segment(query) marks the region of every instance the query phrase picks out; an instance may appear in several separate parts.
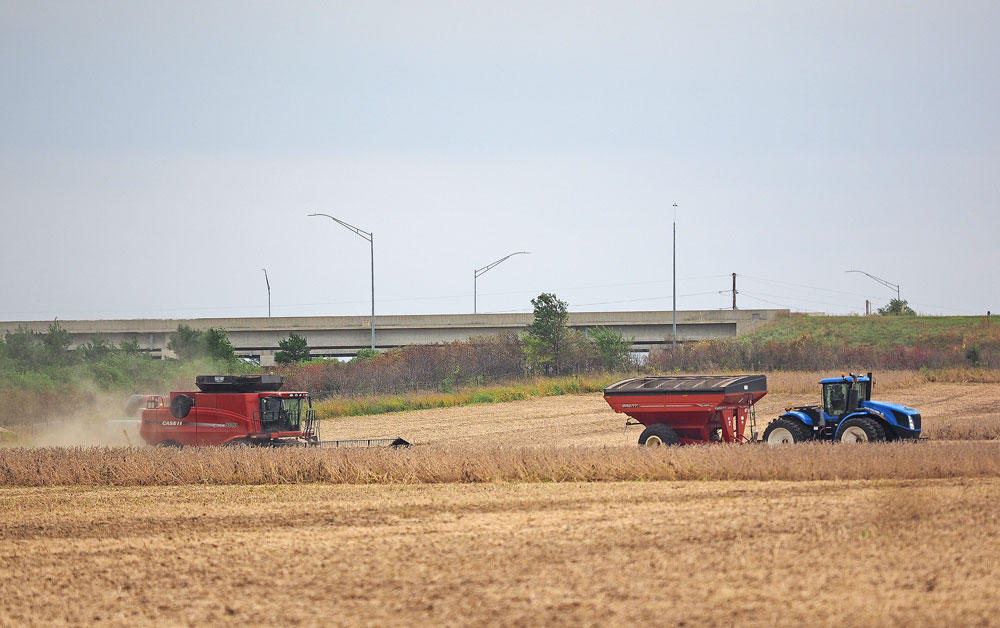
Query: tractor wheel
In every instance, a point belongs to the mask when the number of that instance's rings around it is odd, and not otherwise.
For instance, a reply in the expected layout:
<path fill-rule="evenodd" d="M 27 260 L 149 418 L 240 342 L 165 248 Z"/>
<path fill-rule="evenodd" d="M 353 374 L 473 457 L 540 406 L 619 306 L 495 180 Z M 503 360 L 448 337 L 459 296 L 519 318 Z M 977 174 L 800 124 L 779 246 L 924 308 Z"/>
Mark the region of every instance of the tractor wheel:
<path fill-rule="evenodd" d="M 836 440 L 847 443 L 862 442 L 876 442 L 886 440 L 886 435 L 883 426 L 877 421 L 868 417 L 858 417 L 845 420 L 838 430 Z"/>
<path fill-rule="evenodd" d="M 639 445 L 650 447 L 679 445 L 679 437 L 676 431 L 667 425 L 663 424 L 654 424 L 645 428 L 641 434 L 638 441 Z"/>
<path fill-rule="evenodd" d="M 811 440 L 811 435 L 807 427 L 802 423 L 793 419 L 778 418 L 771 422 L 765 430 L 763 436 L 763 441 L 769 445 L 775 445 L 796 443 Z"/>

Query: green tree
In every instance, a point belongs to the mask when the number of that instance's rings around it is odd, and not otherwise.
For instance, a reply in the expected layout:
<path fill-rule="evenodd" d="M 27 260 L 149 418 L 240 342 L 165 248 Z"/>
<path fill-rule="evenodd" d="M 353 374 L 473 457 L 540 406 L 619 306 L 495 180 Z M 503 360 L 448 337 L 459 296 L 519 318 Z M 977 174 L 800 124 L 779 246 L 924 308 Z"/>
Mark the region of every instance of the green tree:
<path fill-rule="evenodd" d="M 286 340 L 280 340 L 278 343 L 281 350 L 275 353 L 275 362 L 281 364 L 286 364 L 302 362 L 310 359 L 310 349 L 308 346 L 306 338 L 291 332 Z"/>
<path fill-rule="evenodd" d="M 129 337 L 129 338 L 122 340 L 119 346 L 119 351 L 124 354 L 129 355 L 136 355 L 141 354 L 142 350 L 136 338 L 134 337 Z"/>
<path fill-rule="evenodd" d="M 101 336 L 98 335 L 91 338 L 90 341 L 77 347 L 77 352 L 83 361 L 89 363 L 93 363 L 103 361 L 109 358 L 116 349 L 114 345 Z"/>
<path fill-rule="evenodd" d="M 614 370 L 624 369 L 628 365 L 631 346 L 635 338 L 625 339 L 621 330 L 600 326 L 589 329 L 589 335 L 594 344 L 598 358 L 605 369 Z"/>
<path fill-rule="evenodd" d="M 356 362 L 366 362 L 374 360 L 378 356 L 378 352 L 370 348 L 362 348 L 357 351 L 355 356 L 349 361 L 353 363 Z"/>
<path fill-rule="evenodd" d="M 184 324 L 179 324 L 176 332 L 170 336 L 166 347 L 175 353 L 181 360 L 189 360 L 206 357 L 232 364 L 237 362 L 234 348 L 229 339 L 226 330 L 222 328 L 211 328 L 204 331 L 196 330 Z"/>
<path fill-rule="evenodd" d="M 31 330 L 26 325 L 19 325 L 13 332 L 7 331 L 4 336 L 4 349 L 7 357 L 12 360 L 21 373 L 36 368 L 41 361 L 41 355 L 40 334 Z"/>
<path fill-rule="evenodd" d="M 179 324 L 176 332 L 168 338 L 167 348 L 176 354 L 178 358 L 185 360 L 193 359 L 204 356 L 207 353 L 204 336 L 204 332 L 196 330 L 185 324 Z"/>
<path fill-rule="evenodd" d="M 41 336 L 43 360 L 46 364 L 56 366 L 69 364 L 73 362 L 73 357 L 69 352 L 69 348 L 72 342 L 71 337 L 68 331 L 61 327 L 58 321 L 55 321 L 48 326 L 48 333 Z"/>
<path fill-rule="evenodd" d="M 205 333 L 205 345 L 208 356 L 214 359 L 231 363 L 236 361 L 235 349 L 229 339 L 226 330 L 222 328 L 210 328 Z"/>
<path fill-rule="evenodd" d="M 899 316 L 915 316 L 916 312 L 911 308 L 909 306 L 907 301 L 896 298 L 894 298 L 885 306 L 877 310 L 878 315 Z"/>
<path fill-rule="evenodd" d="M 569 331 L 567 325 L 568 317 L 567 304 L 557 298 L 554 294 L 543 293 L 531 301 L 534 309 L 534 318 L 528 329 L 525 339 L 526 355 L 529 364 L 545 371 L 559 373 Z"/>

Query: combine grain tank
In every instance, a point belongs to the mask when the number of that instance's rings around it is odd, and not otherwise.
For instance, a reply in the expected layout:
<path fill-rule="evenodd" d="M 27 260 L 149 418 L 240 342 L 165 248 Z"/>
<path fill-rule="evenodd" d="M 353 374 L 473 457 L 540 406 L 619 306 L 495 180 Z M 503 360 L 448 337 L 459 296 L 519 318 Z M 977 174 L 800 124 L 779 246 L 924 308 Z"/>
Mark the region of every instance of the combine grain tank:
<path fill-rule="evenodd" d="M 766 393 L 766 375 L 712 375 L 708 376 L 662 376 L 627 379 L 611 385 L 603 391 L 605 399 L 615 411 L 627 415 L 626 426 L 640 424 L 646 426 L 639 438 L 639 445 L 667 445 L 715 442 L 747 442 L 756 440 L 754 406 Z"/>

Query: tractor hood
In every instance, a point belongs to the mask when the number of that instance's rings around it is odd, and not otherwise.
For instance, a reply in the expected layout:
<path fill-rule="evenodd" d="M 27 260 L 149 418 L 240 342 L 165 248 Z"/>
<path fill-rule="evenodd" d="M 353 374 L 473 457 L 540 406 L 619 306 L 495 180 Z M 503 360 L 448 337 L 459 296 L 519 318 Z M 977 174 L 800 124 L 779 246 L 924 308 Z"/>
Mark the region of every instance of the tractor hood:
<path fill-rule="evenodd" d="M 884 412 L 893 412 L 905 415 L 918 415 L 919 411 L 911 407 L 888 402 L 876 401 L 865 401 L 860 404 L 862 408 L 870 408 Z"/>

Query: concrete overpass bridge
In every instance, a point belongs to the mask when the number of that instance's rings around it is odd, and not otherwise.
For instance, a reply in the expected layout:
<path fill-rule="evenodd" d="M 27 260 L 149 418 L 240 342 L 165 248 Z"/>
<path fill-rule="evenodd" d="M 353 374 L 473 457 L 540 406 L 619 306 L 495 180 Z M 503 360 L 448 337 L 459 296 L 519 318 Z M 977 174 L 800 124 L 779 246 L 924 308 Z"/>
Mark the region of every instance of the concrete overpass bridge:
<path fill-rule="evenodd" d="M 292 331 L 306 339 L 314 357 L 353 357 L 359 349 L 370 347 L 370 320 L 368 316 L 339 316 L 331 317 L 204 318 L 192 319 L 77 320 L 60 320 L 59 324 L 71 334 L 72 350 L 98 336 L 116 344 L 134 337 L 142 348 L 156 358 L 176 357 L 166 348 L 170 337 L 181 323 L 198 330 L 221 327 L 226 330 L 238 356 L 258 358 L 262 365 L 271 365 L 280 340 L 286 339 Z M 522 333 L 533 320 L 532 313 L 496 314 L 398 315 L 375 316 L 376 347 L 380 350 L 411 345 L 463 341 L 476 336 L 494 335 L 504 332 Z M 569 314 L 568 326 L 583 331 L 600 325 L 620 330 L 626 338 L 634 337 L 633 350 L 642 351 L 669 343 L 672 333 L 672 311 L 643 311 L 639 312 L 573 312 Z M 788 315 L 789 310 L 706 310 L 677 312 L 678 341 L 733 337 L 749 332 L 766 323 Z M 45 333 L 51 321 L 0 322 L 0 330 L 14 331 L 21 324 L 34 331 Z"/>

